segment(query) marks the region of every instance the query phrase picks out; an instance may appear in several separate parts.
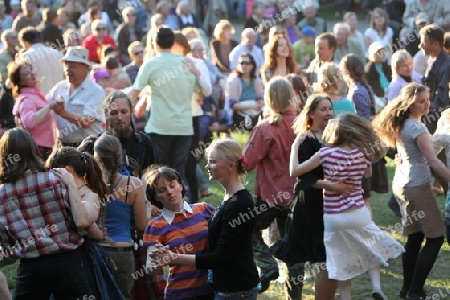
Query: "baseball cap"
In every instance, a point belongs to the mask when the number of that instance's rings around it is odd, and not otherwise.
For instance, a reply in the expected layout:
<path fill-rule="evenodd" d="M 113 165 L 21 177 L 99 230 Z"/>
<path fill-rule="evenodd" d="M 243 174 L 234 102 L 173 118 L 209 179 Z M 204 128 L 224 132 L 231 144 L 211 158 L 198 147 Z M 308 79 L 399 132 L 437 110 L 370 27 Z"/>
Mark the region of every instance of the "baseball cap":
<path fill-rule="evenodd" d="M 315 30 L 310 26 L 305 26 L 302 30 L 302 35 L 305 36 L 309 36 L 316 37 Z"/>

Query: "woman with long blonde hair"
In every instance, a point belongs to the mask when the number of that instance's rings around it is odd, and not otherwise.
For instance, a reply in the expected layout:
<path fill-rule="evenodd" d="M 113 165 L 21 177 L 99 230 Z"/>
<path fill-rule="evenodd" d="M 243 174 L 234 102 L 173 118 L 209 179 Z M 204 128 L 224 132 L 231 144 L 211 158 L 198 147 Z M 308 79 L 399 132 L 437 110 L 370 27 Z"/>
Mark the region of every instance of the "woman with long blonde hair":
<path fill-rule="evenodd" d="M 383 141 L 389 146 L 396 147 L 401 161 L 396 168 L 392 185 L 393 192 L 400 206 L 403 220 L 408 220 L 403 226 L 403 235 L 407 236 L 405 247 L 406 251 L 402 256 L 403 268 L 403 285 L 399 296 L 408 299 L 425 299 L 426 295 L 423 288 L 426 280 L 436 260 L 444 239 L 445 228 L 441 213 L 431 187 L 430 178 L 430 167 L 446 181 L 450 181 L 450 171 L 437 157 L 432 145 L 431 137 L 426 126 L 421 122 L 422 116 L 429 114 L 430 97 L 428 88 L 422 84 L 410 83 L 401 90 L 400 95 L 389 103 L 373 121 L 373 126 Z M 416 217 L 419 212 L 422 217 Z M 425 246 L 421 246 L 425 239 Z"/>

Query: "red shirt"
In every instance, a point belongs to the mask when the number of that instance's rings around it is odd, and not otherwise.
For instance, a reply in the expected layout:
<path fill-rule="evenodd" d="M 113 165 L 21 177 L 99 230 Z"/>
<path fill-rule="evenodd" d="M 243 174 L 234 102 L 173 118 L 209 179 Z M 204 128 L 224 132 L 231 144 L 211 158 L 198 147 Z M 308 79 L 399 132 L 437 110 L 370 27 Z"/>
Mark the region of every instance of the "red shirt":
<path fill-rule="evenodd" d="M 269 123 L 268 117 L 259 122 L 253 129 L 246 145 L 243 150 L 245 161 L 248 165 L 248 171 L 257 167 L 255 185 L 255 194 L 270 205 L 277 205 L 282 207 L 288 209 L 293 196 L 293 188 L 297 179 L 289 175 L 289 163 L 291 146 L 296 137 L 292 128 L 292 125 L 297 114 L 295 111 L 288 111 L 282 114 L 282 119 L 279 125 Z"/>
<path fill-rule="evenodd" d="M 116 49 L 117 49 L 116 45 L 112 37 L 108 36 L 109 35 L 104 36 L 103 40 L 101 44 L 99 44 L 97 37 L 94 35 L 90 35 L 83 40 L 82 45 L 85 48 L 89 51 L 89 59 L 90 61 L 99 63 L 100 62 L 99 53 L 100 50 L 103 45 L 111 45 Z"/>

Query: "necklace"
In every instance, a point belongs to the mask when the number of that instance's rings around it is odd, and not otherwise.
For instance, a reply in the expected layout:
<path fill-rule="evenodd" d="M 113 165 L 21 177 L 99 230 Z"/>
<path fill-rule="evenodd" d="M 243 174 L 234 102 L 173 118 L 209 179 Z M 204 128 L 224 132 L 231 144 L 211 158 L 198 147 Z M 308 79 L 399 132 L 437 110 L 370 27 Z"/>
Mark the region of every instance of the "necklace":
<path fill-rule="evenodd" d="M 79 190 L 83 187 L 88 185 L 86 184 L 82 184 L 81 186 L 76 189 Z"/>

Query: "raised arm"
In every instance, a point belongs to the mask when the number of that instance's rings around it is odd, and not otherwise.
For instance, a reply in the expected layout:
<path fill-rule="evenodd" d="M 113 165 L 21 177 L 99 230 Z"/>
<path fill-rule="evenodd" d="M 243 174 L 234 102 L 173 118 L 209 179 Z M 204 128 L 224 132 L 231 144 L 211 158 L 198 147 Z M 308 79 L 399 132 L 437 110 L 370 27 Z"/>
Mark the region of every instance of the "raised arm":
<path fill-rule="evenodd" d="M 85 229 L 93 223 L 91 216 L 88 212 L 79 194 L 78 195 L 78 190 L 73 177 L 68 171 L 63 168 L 55 168 L 52 169 L 59 178 L 66 184 L 69 195 L 70 207 L 75 225 L 80 229 Z"/>

